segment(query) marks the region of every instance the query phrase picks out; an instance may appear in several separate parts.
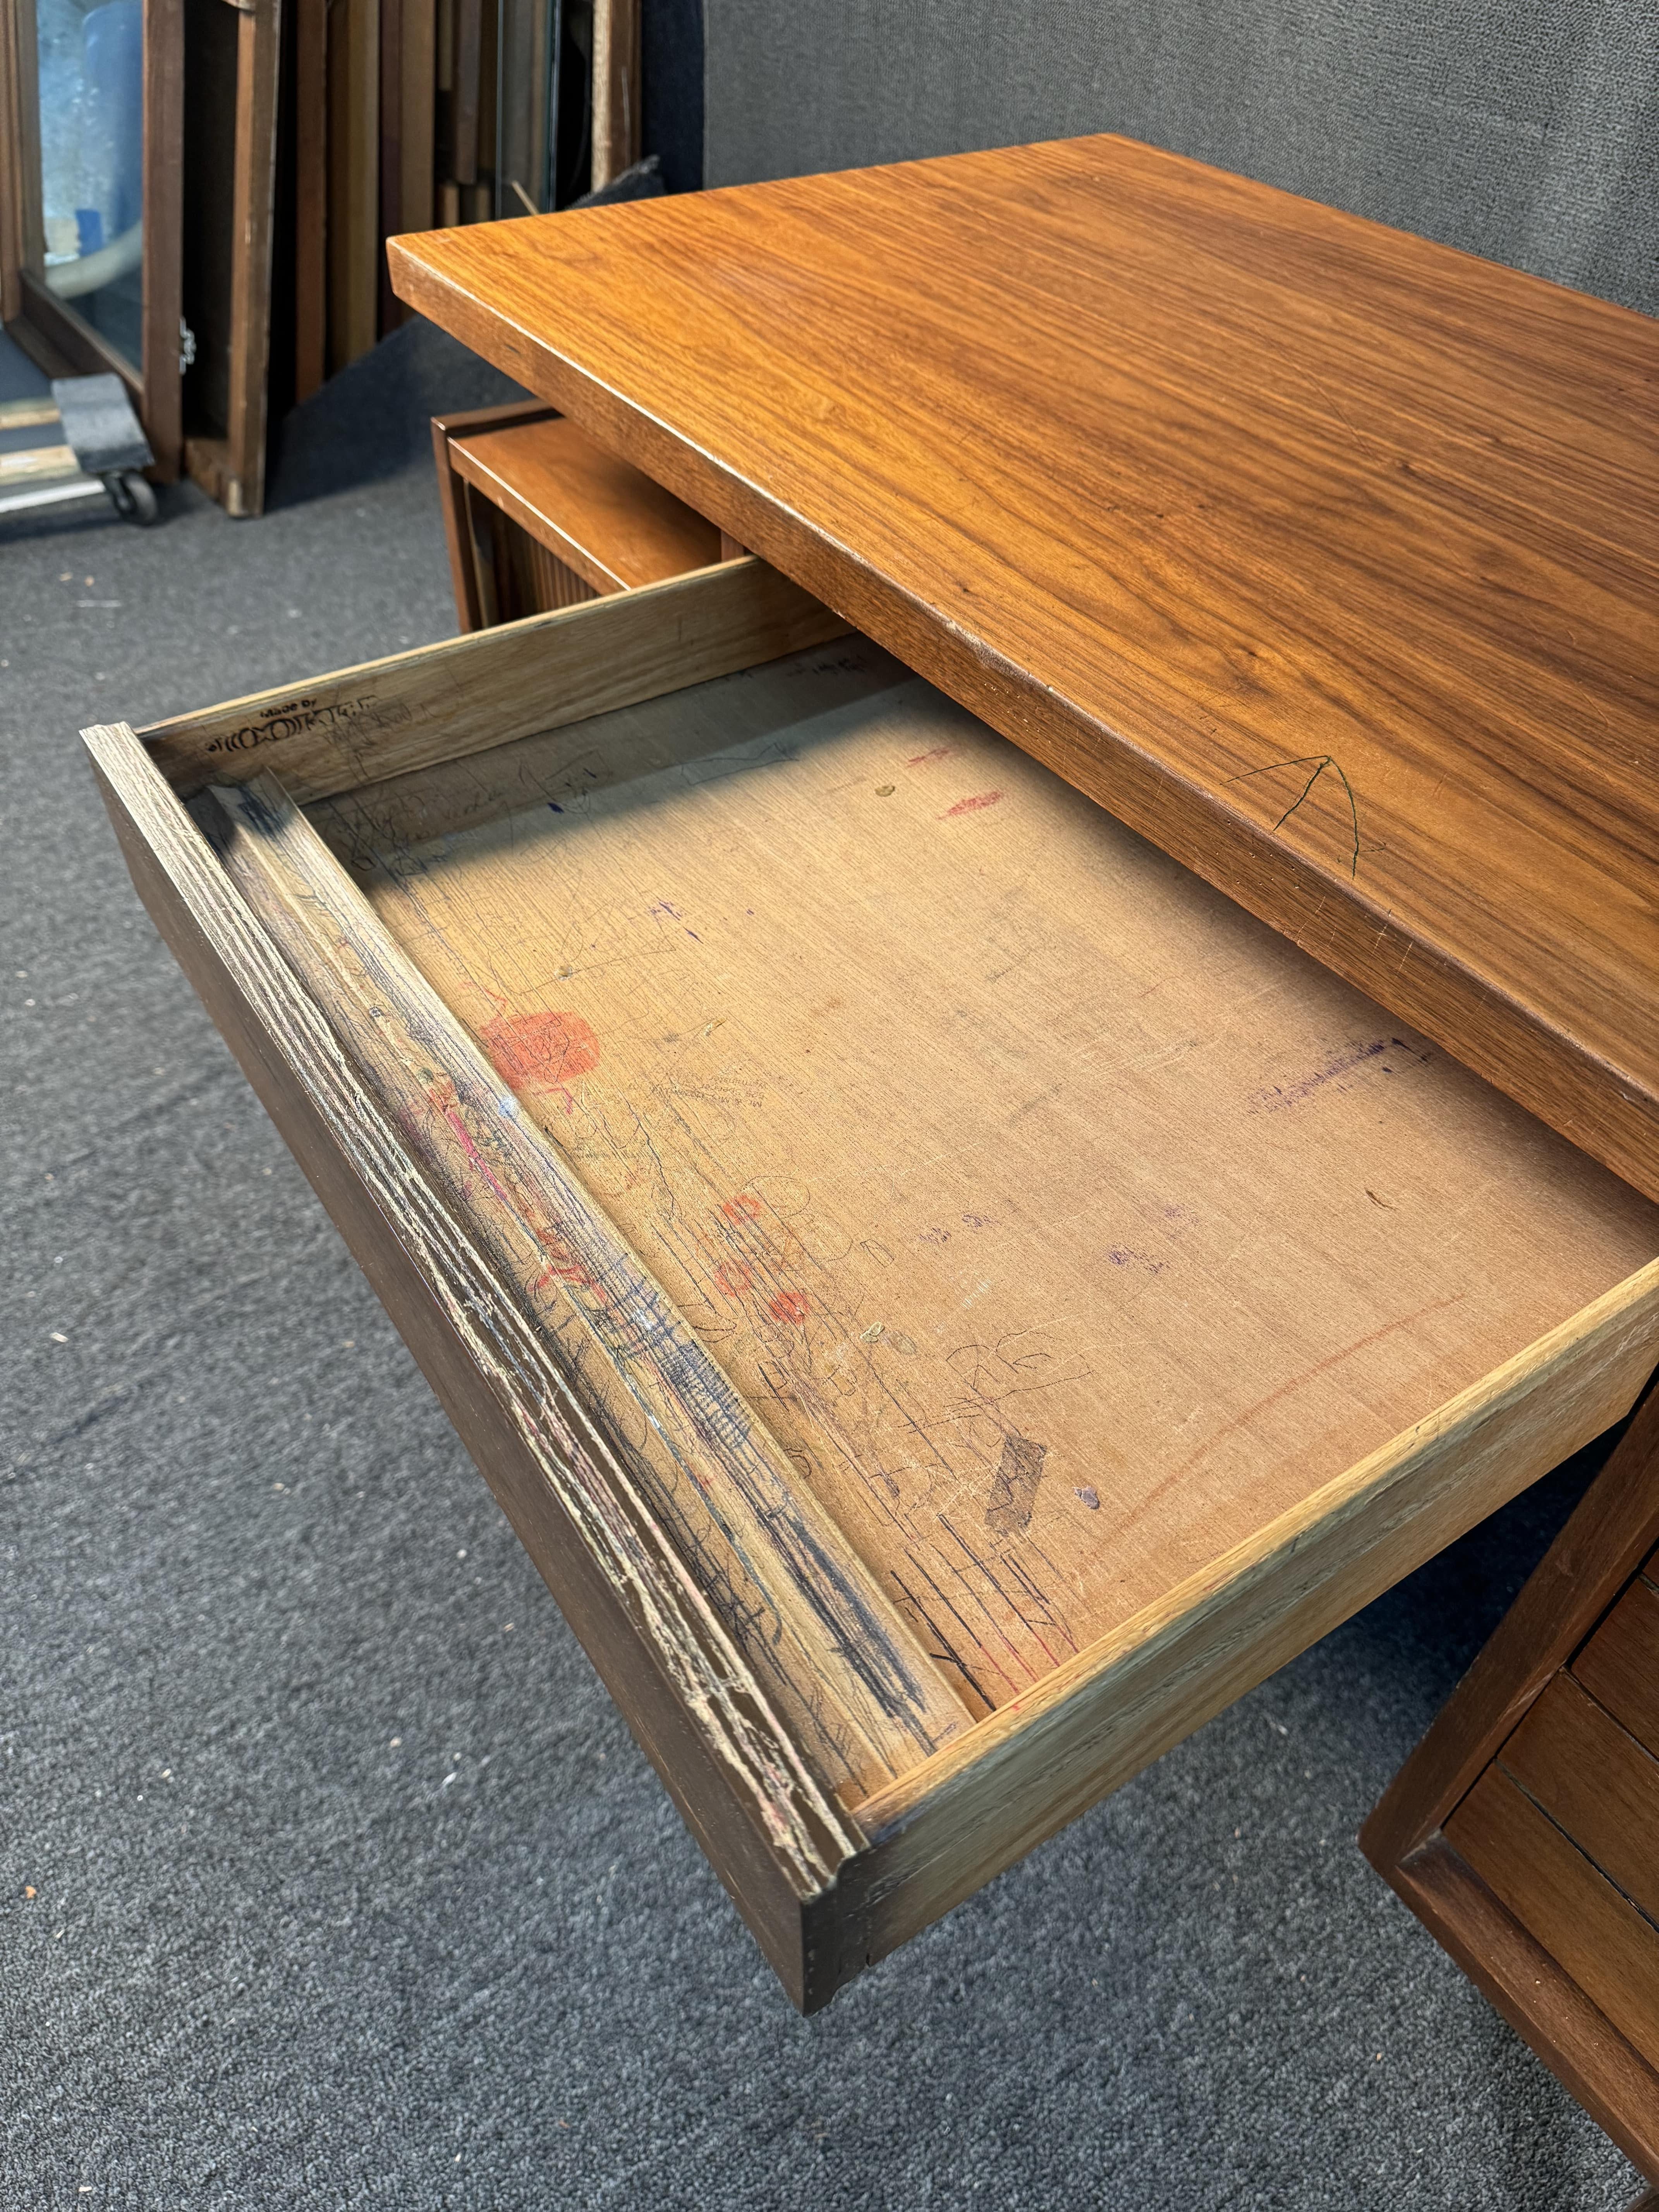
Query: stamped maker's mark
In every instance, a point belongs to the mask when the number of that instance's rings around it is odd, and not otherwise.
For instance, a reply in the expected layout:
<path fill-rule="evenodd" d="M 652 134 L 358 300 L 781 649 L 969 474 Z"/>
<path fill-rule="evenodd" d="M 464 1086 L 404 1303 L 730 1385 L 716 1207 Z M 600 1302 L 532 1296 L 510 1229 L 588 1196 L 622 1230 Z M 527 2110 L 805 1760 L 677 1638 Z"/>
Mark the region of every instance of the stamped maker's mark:
<path fill-rule="evenodd" d="M 363 731 L 378 731 L 400 726 L 414 720 L 413 709 L 404 701 L 362 697 L 323 704 L 314 698 L 300 698 L 268 709 L 254 720 L 216 735 L 205 748 L 210 756 L 248 750 L 307 732 L 320 732 L 349 737 Z"/>

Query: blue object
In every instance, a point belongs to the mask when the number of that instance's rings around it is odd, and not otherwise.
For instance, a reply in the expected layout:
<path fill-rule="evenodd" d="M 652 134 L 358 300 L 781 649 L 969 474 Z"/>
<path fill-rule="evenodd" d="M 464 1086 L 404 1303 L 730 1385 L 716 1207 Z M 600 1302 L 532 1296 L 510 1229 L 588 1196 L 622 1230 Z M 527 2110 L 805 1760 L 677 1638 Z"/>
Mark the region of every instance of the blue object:
<path fill-rule="evenodd" d="M 102 224 L 100 244 L 115 240 L 140 221 L 142 211 L 143 82 L 143 14 L 141 0 L 108 0 L 86 15 L 82 27 L 84 103 L 81 132 L 82 175 Z M 92 250 L 82 228 L 81 250 L 83 254 Z M 77 207 L 77 223 L 84 225 L 85 217 Z"/>

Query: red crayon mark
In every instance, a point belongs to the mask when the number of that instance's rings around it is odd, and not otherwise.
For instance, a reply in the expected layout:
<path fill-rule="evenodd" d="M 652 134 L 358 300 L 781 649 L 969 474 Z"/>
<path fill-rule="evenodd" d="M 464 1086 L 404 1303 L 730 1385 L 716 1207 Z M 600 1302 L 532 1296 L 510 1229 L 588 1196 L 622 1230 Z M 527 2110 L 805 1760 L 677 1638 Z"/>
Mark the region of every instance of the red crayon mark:
<path fill-rule="evenodd" d="M 963 799 L 948 808 L 939 819 L 946 819 L 987 808 L 999 803 L 1004 794 L 999 790 L 994 790 Z"/>
<path fill-rule="evenodd" d="M 595 1031 L 585 1019 L 575 1013 L 549 1011 L 510 1018 L 497 1017 L 483 1026 L 479 1033 L 492 1063 L 505 1082 L 513 1089 L 554 1089 L 592 1070 L 601 1057 Z"/>
<path fill-rule="evenodd" d="M 906 764 L 914 766 L 927 764 L 950 756 L 953 749 L 948 745 L 940 745 L 920 755 L 910 757 Z"/>
<path fill-rule="evenodd" d="M 739 1298 L 753 1282 L 752 1270 L 740 1262 L 729 1262 L 719 1267 L 712 1278 L 714 1287 L 724 1295 L 734 1298 Z"/>
<path fill-rule="evenodd" d="M 586 1266 L 569 1248 L 562 1233 L 554 1226 L 539 1227 L 535 1232 L 538 1242 L 548 1249 L 552 1257 L 534 1287 L 545 1289 L 555 1280 L 561 1280 L 583 1289 L 596 1288 L 595 1279 Z"/>
<path fill-rule="evenodd" d="M 787 1291 L 781 1294 L 770 1302 L 769 1310 L 779 1321 L 797 1325 L 804 1323 L 810 1311 L 810 1301 L 799 1291 Z"/>
<path fill-rule="evenodd" d="M 759 1201 L 749 1193 L 740 1193 L 736 1197 L 723 1203 L 720 1210 L 726 1218 L 734 1221 L 757 1218 L 761 1211 Z"/>

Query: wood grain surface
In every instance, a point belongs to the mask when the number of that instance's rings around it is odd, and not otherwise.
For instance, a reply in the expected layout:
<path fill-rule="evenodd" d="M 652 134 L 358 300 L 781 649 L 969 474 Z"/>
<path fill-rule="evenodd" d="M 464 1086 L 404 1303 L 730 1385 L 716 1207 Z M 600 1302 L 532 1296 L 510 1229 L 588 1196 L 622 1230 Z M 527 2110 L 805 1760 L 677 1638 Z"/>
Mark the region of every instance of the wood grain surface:
<path fill-rule="evenodd" d="M 1644 1575 L 1632 1581 L 1601 1627 L 1572 1662 L 1572 1674 L 1591 1695 L 1656 1758 L 1659 1758 L 1659 1589 Z M 1659 1838 L 1653 1846 L 1659 1858 Z"/>
<path fill-rule="evenodd" d="M 1313 1498 L 1606 1297 L 1612 1331 L 1594 1382 L 1562 1388 L 1509 1443 L 1495 1478 L 1510 1493 L 1622 1410 L 1654 1361 L 1659 1216 L 1649 1204 L 866 643 L 854 640 L 771 669 L 344 795 L 313 810 L 385 924 L 658 1279 L 981 1714 L 1007 1706 Z M 1453 1455 L 1426 1492 L 1469 1517 L 1498 1502 L 1483 1474 L 1459 1495 Z M 1426 1471 L 1441 1440 L 1425 1426 L 1403 1457 Z M 1362 1520 L 1342 1540 L 1361 1555 L 1381 1532 Z"/>
<path fill-rule="evenodd" d="M 1629 1601 L 1649 1588 L 1633 1571 L 1650 1553 L 1659 1522 L 1659 1387 L 1650 1387 L 1620 1441 L 1461 1684 L 1360 1831 L 1359 1845 L 1375 1867 L 1586 2108 L 1651 2179 L 1659 2172 L 1659 1944 L 1654 1833 L 1659 1816 L 1659 1762 L 1639 1737 L 1653 1705 L 1650 1678 L 1659 1636 Z"/>
<path fill-rule="evenodd" d="M 1445 1838 L 1526 1929 L 1564 1966 L 1608 2020 L 1650 2066 L 1659 2066 L 1659 1930 L 1504 1771 L 1497 1765 L 1488 1769 L 1446 1824 Z"/>
<path fill-rule="evenodd" d="M 1127 141 L 1102 137 L 763 185 L 395 241 L 398 290 L 1090 794 L 1654 1196 L 1659 1194 L 1659 329 L 1633 313 Z"/>
<path fill-rule="evenodd" d="M 459 632 L 466 635 L 484 626 L 467 483 L 454 471 L 449 454 L 453 441 L 467 432 L 546 419 L 552 411 L 536 404 L 520 402 L 434 416 L 431 424 L 438 489 Z"/>
<path fill-rule="evenodd" d="M 601 601 L 539 616 L 177 717 L 141 732 L 157 766 L 182 795 L 276 771 L 290 797 L 301 801 L 497 746 L 504 739 L 575 723 L 599 712 L 788 653 L 840 633 L 842 620 L 761 562 L 736 562 Z"/>
<path fill-rule="evenodd" d="M 538 421 L 455 436 L 450 442 L 451 467 L 601 593 L 629 589 L 720 562 L 720 532 L 636 469 L 599 447 L 568 419 L 546 416 Z"/>
<path fill-rule="evenodd" d="M 237 892 L 200 832 L 125 725 L 83 732 L 125 859 L 143 902 L 419 1362 L 565 1613 L 794 2001 L 808 2009 L 830 1994 L 817 1960 L 836 1954 L 817 1931 L 840 1868 L 864 1841 L 754 1673 L 637 1486 L 627 1440 L 609 1434 L 574 1381 L 556 1337 L 534 1322 L 440 1195 L 350 1060 L 322 1006 Z"/>
<path fill-rule="evenodd" d="M 743 563 L 252 701 L 89 740 L 136 880 L 388 1304 L 793 1996 L 809 2010 L 1620 1414 L 1653 1365 L 1659 1337 L 1656 1210 L 860 639 L 841 639 L 664 697 L 672 677 L 830 616 L 769 571 Z M 317 797 L 303 819 L 260 767 L 281 757 Z M 574 722 L 582 695 L 628 703 Z"/>
<path fill-rule="evenodd" d="M 229 329 L 228 398 L 225 426 L 228 467 L 221 498 L 232 517 L 258 517 L 264 510 L 268 439 L 268 412 L 279 99 L 283 35 L 282 0 L 254 0 L 242 12 L 238 26 Z"/>
<path fill-rule="evenodd" d="M 1659 1383 L 1651 1383 L 1614 1450 L 1423 1740 L 1380 1799 L 1359 1833 L 1360 1848 L 1384 1878 L 1392 1881 L 1402 1862 L 1436 1833 L 1520 1723 L 1560 1666 L 1567 1662 L 1617 1599 L 1659 1534 Z"/>
<path fill-rule="evenodd" d="M 640 159 L 642 117 L 641 55 L 641 0 L 595 0 L 592 13 L 590 189 L 599 189 Z"/>
<path fill-rule="evenodd" d="M 688 1565 L 823 1771 L 855 1801 L 963 1730 L 965 1705 L 880 1584 L 866 1574 L 810 1485 L 801 1484 L 772 1438 L 603 1213 L 593 1208 L 481 1052 L 450 1021 L 426 980 L 399 955 L 354 885 L 273 778 L 213 793 L 234 831 L 222 844 L 227 867 L 262 924 L 324 998 L 331 1021 L 389 1115 L 516 1297 L 560 1350 L 591 1420 L 628 1443 L 633 1474 Z"/>
<path fill-rule="evenodd" d="M 1564 1670 L 1556 1677 L 1503 1748 L 1499 1765 L 1642 1913 L 1659 1923 L 1659 1762 Z"/>
<path fill-rule="evenodd" d="M 1411 1854 L 1389 1876 L 1392 1885 L 1448 1953 L 1620 2148 L 1649 2177 L 1659 2176 L 1659 2075 L 1557 1961 L 1464 1862 L 1443 1836 L 1437 1836 Z M 1650 2212 L 1646 2195 L 1625 2212 Z"/>
<path fill-rule="evenodd" d="M 0 490 L 80 475 L 80 465 L 72 447 L 58 443 L 0 452 Z"/>
<path fill-rule="evenodd" d="M 141 390 L 137 407 L 155 461 L 149 474 L 154 482 L 173 482 L 179 474 L 183 452 L 183 378 L 179 368 L 183 254 L 185 121 L 185 27 L 183 0 L 143 0 L 143 216 Z M 38 320 L 41 307 L 53 297 L 44 289 L 31 301 L 27 279 L 24 283 L 25 313 Z"/>

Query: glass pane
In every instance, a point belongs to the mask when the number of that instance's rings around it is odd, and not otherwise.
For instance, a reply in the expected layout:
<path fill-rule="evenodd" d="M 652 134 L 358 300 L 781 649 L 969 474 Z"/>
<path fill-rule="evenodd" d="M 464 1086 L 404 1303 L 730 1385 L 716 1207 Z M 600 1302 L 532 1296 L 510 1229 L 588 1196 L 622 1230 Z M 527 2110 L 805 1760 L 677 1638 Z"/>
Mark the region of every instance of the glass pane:
<path fill-rule="evenodd" d="M 36 0 L 46 284 L 137 367 L 141 353 L 143 77 L 142 0 L 107 0 L 87 8 L 72 0 Z"/>

